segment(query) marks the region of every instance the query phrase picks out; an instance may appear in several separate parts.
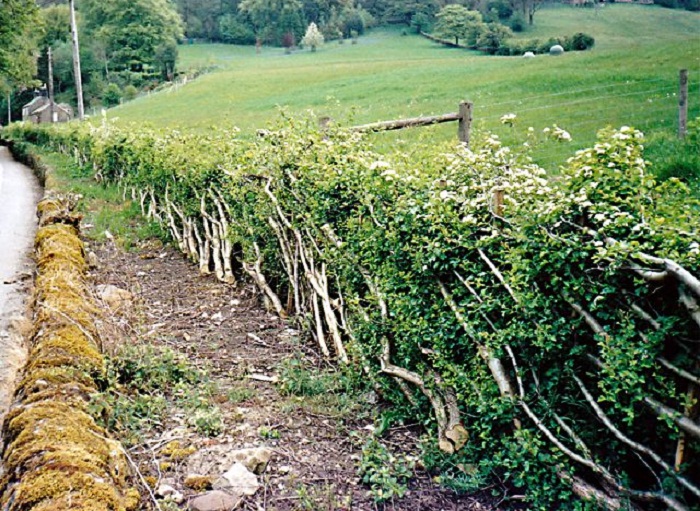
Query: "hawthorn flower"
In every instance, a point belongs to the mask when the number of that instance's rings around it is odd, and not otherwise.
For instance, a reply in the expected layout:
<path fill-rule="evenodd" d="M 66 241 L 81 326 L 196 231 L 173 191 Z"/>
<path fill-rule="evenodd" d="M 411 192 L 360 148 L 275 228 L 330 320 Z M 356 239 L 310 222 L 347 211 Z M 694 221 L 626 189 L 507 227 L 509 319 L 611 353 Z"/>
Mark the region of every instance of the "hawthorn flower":
<path fill-rule="evenodd" d="M 381 175 L 386 179 L 384 180 L 390 181 L 394 179 L 397 175 L 396 171 L 393 169 L 388 168 L 384 171 L 383 171 Z"/>
<path fill-rule="evenodd" d="M 501 116 L 500 121 L 502 124 L 507 125 L 511 127 L 513 126 L 517 118 L 516 114 L 512 113 L 511 113 Z"/>
<path fill-rule="evenodd" d="M 555 140 L 560 141 L 564 141 L 568 142 L 572 140 L 570 133 L 563 129 L 559 127 L 556 124 L 552 126 L 551 137 Z"/>
<path fill-rule="evenodd" d="M 375 170 L 379 168 L 387 168 L 391 165 L 387 162 L 379 160 L 380 161 L 375 161 L 370 164 L 370 170 Z"/>

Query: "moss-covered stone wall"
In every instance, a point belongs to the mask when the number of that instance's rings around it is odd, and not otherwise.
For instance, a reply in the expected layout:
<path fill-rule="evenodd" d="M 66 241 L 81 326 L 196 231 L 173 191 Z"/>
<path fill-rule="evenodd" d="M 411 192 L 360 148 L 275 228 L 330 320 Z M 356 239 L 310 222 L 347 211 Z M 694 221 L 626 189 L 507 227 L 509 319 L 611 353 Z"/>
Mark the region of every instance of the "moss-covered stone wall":
<path fill-rule="evenodd" d="M 83 246 L 78 234 L 79 217 L 71 212 L 63 200 L 45 199 L 39 205 L 40 227 L 36 237 L 37 275 L 34 300 L 34 328 L 31 340 L 30 357 L 17 390 L 15 403 L 7 415 L 2 433 L 5 447 L 2 454 L 4 469 L 0 482 L 0 509 L 7 511 L 81 510 L 86 511 L 128 511 L 136 508 L 139 500 L 138 491 L 129 488 L 127 478 L 129 470 L 124 450 L 119 443 L 109 438 L 107 432 L 94 421 L 87 410 L 91 394 L 98 390 L 97 382 L 104 369 L 95 322 L 97 312 L 85 280 L 86 265 Z"/>

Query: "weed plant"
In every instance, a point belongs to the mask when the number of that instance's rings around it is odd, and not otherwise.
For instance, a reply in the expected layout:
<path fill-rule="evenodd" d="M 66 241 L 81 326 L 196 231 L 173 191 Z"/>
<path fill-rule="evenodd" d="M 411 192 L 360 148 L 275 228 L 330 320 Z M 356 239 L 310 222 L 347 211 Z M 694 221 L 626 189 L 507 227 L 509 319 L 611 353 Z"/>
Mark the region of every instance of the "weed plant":
<path fill-rule="evenodd" d="M 408 456 L 395 454 L 375 437 L 371 436 L 362 447 L 361 459 L 358 468 L 358 474 L 361 478 L 363 483 L 370 487 L 369 492 L 376 502 L 385 502 L 404 497 L 408 489 L 408 483 L 412 476 L 415 465 L 415 459 Z"/>
<path fill-rule="evenodd" d="M 107 357 L 107 366 L 101 392 L 93 397 L 91 412 L 102 425 L 115 432 L 127 446 L 137 444 L 147 432 L 161 430 L 173 408 L 183 409 L 189 418 L 188 423 L 198 433 L 207 436 L 217 436 L 223 430 L 223 421 L 220 409 L 210 403 L 216 388 L 206 372 L 191 365 L 185 356 L 171 349 L 141 345 L 120 347 L 113 355 Z"/>

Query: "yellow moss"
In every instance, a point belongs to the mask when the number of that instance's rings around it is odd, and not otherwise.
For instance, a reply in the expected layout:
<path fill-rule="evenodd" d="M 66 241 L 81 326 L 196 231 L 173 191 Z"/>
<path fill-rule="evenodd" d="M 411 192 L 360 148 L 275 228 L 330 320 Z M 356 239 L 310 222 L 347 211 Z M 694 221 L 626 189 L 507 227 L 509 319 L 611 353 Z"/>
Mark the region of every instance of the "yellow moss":
<path fill-rule="evenodd" d="M 165 445 L 161 450 L 161 454 L 168 457 L 171 461 L 179 461 L 183 460 L 195 452 L 196 452 L 196 448 L 192 446 L 187 447 L 183 447 L 179 441 L 172 441 Z"/>
<path fill-rule="evenodd" d="M 54 511 L 71 509 L 85 511 L 130 511 L 138 509 L 139 491 L 126 488 L 128 465 L 122 448 L 99 427 L 87 412 L 90 394 L 97 390 L 92 376 L 104 371 L 104 360 L 96 347 L 97 331 L 94 321 L 98 311 L 92 302 L 84 277 L 86 267 L 83 244 L 77 236 L 79 216 L 70 214 L 60 200 L 44 200 L 39 206 L 43 225 L 50 222 L 60 222 L 39 228 L 36 238 L 36 245 L 39 274 L 36 281 L 34 300 L 35 307 L 33 344 L 28 365 L 17 392 L 22 404 L 11 409 L 5 420 L 4 472 L 0 483 L 6 490 L 0 501 L 2 511 Z"/>
<path fill-rule="evenodd" d="M 29 374 L 25 374 L 19 384 L 18 388 L 20 393 L 28 394 L 46 389 L 47 385 L 60 385 L 73 383 L 77 383 L 90 388 L 96 388 L 95 382 L 89 374 L 79 368 L 67 367 L 45 367 L 35 369 Z"/>
<path fill-rule="evenodd" d="M 35 240 L 35 245 L 37 248 L 37 260 L 40 271 L 49 265 L 54 264 L 54 260 L 65 261 L 74 264 L 76 268 L 80 268 L 84 269 L 86 265 L 84 257 L 84 247 L 82 242 L 77 235 L 78 233 L 77 229 L 71 225 L 61 224 L 55 224 L 42 227 L 38 230 Z"/>
<path fill-rule="evenodd" d="M 160 461 L 158 467 L 159 465 L 159 469 L 164 472 L 170 470 L 172 467 L 173 466 L 172 462 L 166 461 Z"/>
<path fill-rule="evenodd" d="M 8 469 L 26 468 L 25 465 L 35 465 L 39 463 L 61 463 L 67 465 L 83 466 L 87 470 L 108 472 L 114 455 L 112 446 L 107 443 L 104 432 L 87 413 L 66 403 L 44 402 L 25 406 L 21 413 L 11 418 L 8 423 L 8 447 L 5 463 Z"/>
<path fill-rule="evenodd" d="M 99 315 L 98 310 L 94 304 L 87 300 L 87 292 L 82 289 L 74 289 L 53 282 L 51 287 L 38 280 L 36 285 L 35 300 L 35 322 L 42 324 L 59 326 L 63 325 L 71 325 L 78 326 L 94 338 L 97 334 L 94 324 L 96 319 Z"/>
<path fill-rule="evenodd" d="M 61 199 L 51 198 L 47 198 L 39 202 L 37 206 L 37 210 L 40 215 L 56 212 L 63 210 L 63 205 Z"/>
<path fill-rule="evenodd" d="M 35 338 L 35 345 L 30 353 L 30 362 L 26 370 L 29 374 L 35 369 L 49 367 L 58 367 L 66 365 L 70 365 L 91 374 L 96 374 L 104 371 L 104 359 L 87 335 L 75 325 L 61 326 L 57 330 L 49 329 Z"/>
<path fill-rule="evenodd" d="M 36 246 L 41 246 L 53 242 L 62 242 L 73 247 L 82 247 L 82 243 L 78 237 L 78 231 L 74 226 L 66 224 L 55 224 L 42 227 L 37 232 L 35 240 Z M 70 237 L 74 237 L 77 241 L 73 241 Z"/>
<path fill-rule="evenodd" d="M 124 498 L 124 506 L 127 511 L 136 511 L 139 506 L 141 498 L 140 493 L 135 488 L 131 488 L 126 491 Z"/>
<path fill-rule="evenodd" d="M 32 389 L 25 390 L 23 403 L 27 405 L 43 401 L 57 401 L 68 404 L 71 408 L 84 409 L 90 398 L 97 390 L 93 387 L 89 387 L 73 382 L 60 385 L 53 385 L 49 386 L 36 384 Z"/>
<path fill-rule="evenodd" d="M 125 508 L 123 500 L 112 485 L 92 474 L 79 472 L 67 473 L 62 470 L 53 470 L 49 469 L 37 472 L 28 473 L 14 489 L 14 500 L 9 511 L 38 510 L 51 510 L 72 509 L 86 511 L 123 511 Z"/>
<path fill-rule="evenodd" d="M 158 482 L 158 478 L 157 478 L 153 476 L 145 476 L 144 479 L 147 484 L 151 489 L 155 489 L 156 485 Z"/>
<path fill-rule="evenodd" d="M 191 489 L 199 492 L 205 490 L 212 488 L 212 480 L 209 476 L 195 475 L 191 475 L 186 478 L 184 482 L 184 486 Z"/>

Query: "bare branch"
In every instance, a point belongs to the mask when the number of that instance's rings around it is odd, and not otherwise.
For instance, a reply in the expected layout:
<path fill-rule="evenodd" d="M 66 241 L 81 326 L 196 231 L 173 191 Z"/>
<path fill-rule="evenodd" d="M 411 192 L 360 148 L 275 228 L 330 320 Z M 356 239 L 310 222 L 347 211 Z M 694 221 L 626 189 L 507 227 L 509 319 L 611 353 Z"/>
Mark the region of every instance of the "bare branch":
<path fill-rule="evenodd" d="M 679 288 L 679 298 L 681 302 L 686 308 L 697 325 L 700 326 L 700 306 L 697 302 L 695 298 L 687 294 L 683 288 Z"/>
<path fill-rule="evenodd" d="M 565 298 L 572 307 L 584 320 L 595 333 L 602 336 L 606 338 L 608 337 L 608 333 L 604 329 L 600 323 L 587 311 L 577 303 L 572 301 L 565 297 Z"/>
<path fill-rule="evenodd" d="M 686 285 L 696 296 L 700 297 L 700 280 L 694 276 L 687 270 L 673 260 L 666 258 L 662 258 L 654 256 L 641 252 L 636 252 L 631 255 L 645 262 L 661 266 L 667 272 L 671 274 L 680 282 Z M 621 242 L 613 238 L 606 236 L 595 230 L 589 228 L 583 227 L 567 222 L 568 223 L 594 237 L 604 239 L 606 243 L 611 246 L 623 244 Z"/>
<path fill-rule="evenodd" d="M 480 256 L 487 264 L 493 273 L 506 289 L 515 302 L 519 304 L 519 301 L 512 289 L 507 283 L 499 270 L 495 265 L 486 255 L 481 249 L 477 249 Z"/>
<path fill-rule="evenodd" d="M 650 323 L 655 330 L 660 330 L 661 326 L 659 322 L 655 320 L 652 316 L 636 304 L 632 304 L 631 307 L 632 311 L 636 313 L 639 317 Z"/>
<path fill-rule="evenodd" d="M 473 329 L 468 323 L 450 293 L 442 282 L 438 281 L 439 286 L 442 294 L 450 308 L 453 312 L 459 323 L 467 334 L 477 346 L 480 356 L 485 360 L 500 391 L 501 395 L 512 399 L 515 395 L 510 381 L 501 360 L 496 357 L 492 354 L 491 350 L 479 342 L 476 334 Z"/>
<path fill-rule="evenodd" d="M 700 438 L 700 425 L 691 419 L 685 416 L 680 412 L 663 404 L 653 398 L 645 397 L 644 401 L 658 416 L 671 418 L 678 427 L 697 438 Z"/>
<path fill-rule="evenodd" d="M 666 359 L 662 357 L 657 358 L 657 360 L 663 366 L 682 378 L 700 387 L 700 377 L 697 376 L 683 369 L 676 366 Z"/>
<path fill-rule="evenodd" d="M 647 447 L 632 440 L 622 433 L 611 421 L 588 390 L 583 382 L 575 375 L 571 375 L 581 390 L 586 400 L 593 409 L 600 420 L 613 434 L 619 440 L 633 449 L 648 456 L 671 475 L 675 477 L 681 485 L 700 498 L 700 489 L 685 478 L 675 473 L 672 466 L 666 462 L 656 453 Z"/>

